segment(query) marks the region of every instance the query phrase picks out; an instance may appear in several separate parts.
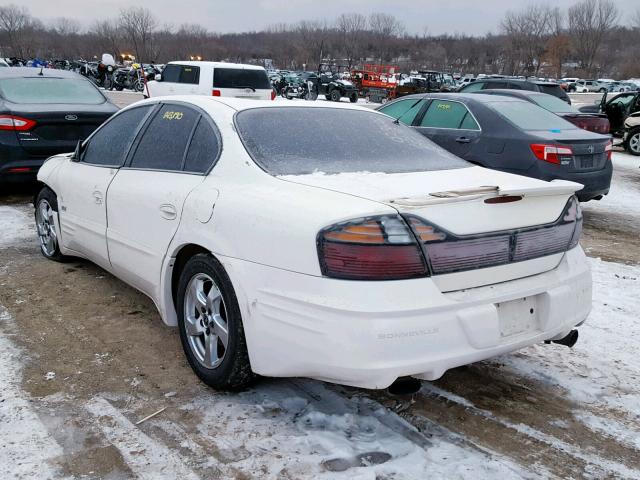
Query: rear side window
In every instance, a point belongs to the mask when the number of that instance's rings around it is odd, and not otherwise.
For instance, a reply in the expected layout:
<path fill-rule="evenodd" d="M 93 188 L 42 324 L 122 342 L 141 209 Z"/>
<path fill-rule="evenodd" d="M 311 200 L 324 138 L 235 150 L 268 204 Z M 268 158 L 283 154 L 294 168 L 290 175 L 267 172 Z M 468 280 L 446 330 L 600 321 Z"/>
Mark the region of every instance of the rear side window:
<path fill-rule="evenodd" d="M 450 101 L 442 101 L 434 100 L 430 105 L 421 121 L 420 126 L 425 127 L 454 129 L 467 128 L 462 126 L 468 116 L 471 118 L 464 124 L 476 127 L 470 129 L 478 129 L 473 119 L 464 105 L 458 102 Z"/>
<path fill-rule="evenodd" d="M 485 82 L 477 81 L 475 81 L 468 84 L 461 91 L 465 93 L 469 93 L 478 91 L 482 90 L 485 84 Z"/>
<path fill-rule="evenodd" d="M 423 100 L 414 98 L 412 99 L 408 99 L 397 101 L 379 109 L 379 111 L 394 118 L 407 125 L 411 125 L 413 121 L 423 104 Z"/>
<path fill-rule="evenodd" d="M 263 107 L 239 111 L 236 116 L 236 126 L 245 147 L 255 162 L 271 175 L 337 174 L 345 172 L 377 172 L 394 173 L 441 170 L 470 167 L 468 163 L 444 150 L 410 127 L 396 123 L 390 118 L 375 112 L 324 107 Z"/>
<path fill-rule="evenodd" d="M 259 69 L 247 69 L 233 68 L 215 67 L 213 85 L 216 88 L 234 88 L 243 89 L 247 88 L 255 90 L 264 89 L 271 90 L 271 86 L 265 70 Z"/>
<path fill-rule="evenodd" d="M 214 130 L 204 118 L 200 118 L 188 149 L 185 161 L 184 171 L 195 173 L 205 173 L 218 157 L 220 151 L 221 141 L 218 132 Z"/>
<path fill-rule="evenodd" d="M 564 92 L 559 85 L 539 85 L 540 92 L 551 95 L 555 97 L 562 98 L 565 96 Z"/>
<path fill-rule="evenodd" d="M 508 86 L 507 82 L 486 82 L 484 86 L 484 89 L 504 89 L 508 88 Z"/>
<path fill-rule="evenodd" d="M 133 168 L 176 171 L 181 171 L 187 145 L 199 114 L 187 106 L 174 104 L 165 104 L 156 114 L 144 132 L 129 166 Z"/>
<path fill-rule="evenodd" d="M 504 102 L 498 101 L 485 104 L 500 115 L 517 127 L 523 130 L 546 130 L 550 131 L 559 130 L 575 130 L 577 127 L 551 112 L 532 103 L 521 101 L 516 101 Z"/>
<path fill-rule="evenodd" d="M 162 73 L 162 81 L 171 83 L 198 84 L 199 82 L 200 67 L 174 64 L 168 64 L 164 69 Z"/>
<path fill-rule="evenodd" d="M 152 107 L 148 105 L 127 110 L 113 117 L 105 124 L 91 137 L 86 145 L 81 161 L 89 164 L 109 166 L 121 166 L 129 149 L 140 126 Z"/>

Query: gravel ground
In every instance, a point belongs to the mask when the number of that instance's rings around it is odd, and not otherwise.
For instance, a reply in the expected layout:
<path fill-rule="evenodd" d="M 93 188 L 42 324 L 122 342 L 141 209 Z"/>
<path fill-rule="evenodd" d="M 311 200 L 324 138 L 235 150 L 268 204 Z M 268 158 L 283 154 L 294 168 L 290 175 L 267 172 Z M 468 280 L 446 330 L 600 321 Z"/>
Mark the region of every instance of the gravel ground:
<path fill-rule="evenodd" d="M 594 277 L 594 309 L 575 348 L 541 345 L 451 371 L 437 382 L 424 382 L 420 392 L 410 397 L 394 397 L 386 393 L 341 387 L 303 379 L 265 379 L 243 394 L 222 394 L 206 388 L 193 375 L 184 358 L 177 331 L 164 326 L 150 300 L 91 263 L 80 260 L 65 264 L 46 261 L 39 253 L 33 227 L 30 197 L 17 189 L 0 197 L 0 478 L 200 479 L 209 478 L 356 478 L 360 479 L 489 478 L 640 478 L 640 360 L 636 359 L 640 341 L 637 313 L 640 309 L 640 215 L 637 209 L 640 198 L 639 160 L 617 152 L 614 161 L 615 173 L 611 194 L 600 202 L 585 203 L 584 248 L 592 258 Z M 137 425 L 142 418 L 162 410 L 158 415 Z"/>

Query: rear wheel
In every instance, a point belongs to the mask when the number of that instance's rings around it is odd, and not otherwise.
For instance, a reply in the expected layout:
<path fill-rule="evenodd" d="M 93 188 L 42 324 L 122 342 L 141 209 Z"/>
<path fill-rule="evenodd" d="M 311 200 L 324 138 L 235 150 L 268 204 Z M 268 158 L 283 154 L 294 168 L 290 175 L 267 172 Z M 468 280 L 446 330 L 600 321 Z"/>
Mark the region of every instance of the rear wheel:
<path fill-rule="evenodd" d="M 358 100 L 358 94 L 354 92 L 349 97 L 350 102 L 352 103 L 356 103 Z"/>
<path fill-rule="evenodd" d="M 636 156 L 640 156 L 640 127 L 630 131 L 628 136 L 625 142 L 625 149 L 631 154 Z"/>
<path fill-rule="evenodd" d="M 62 254 L 59 247 L 59 236 L 55 220 L 58 214 L 58 209 L 57 198 L 54 192 L 46 186 L 41 190 L 36 198 L 35 205 L 35 218 L 39 243 L 41 252 L 46 258 L 54 261 L 63 262 L 68 258 Z"/>
<path fill-rule="evenodd" d="M 198 254 L 191 258 L 184 267 L 179 280 L 177 302 L 178 320 L 182 345 L 188 361 L 197 376 L 206 384 L 216 389 L 227 390 L 241 390 L 250 384 L 255 377 L 250 366 L 240 310 L 232 284 L 223 267 L 213 256 L 206 254 Z"/>
<path fill-rule="evenodd" d="M 337 89 L 335 89 L 331 91 L 330 96 L 331 101 L 338 102 L 341 100 L 341 94 L 339 90 Z"/>

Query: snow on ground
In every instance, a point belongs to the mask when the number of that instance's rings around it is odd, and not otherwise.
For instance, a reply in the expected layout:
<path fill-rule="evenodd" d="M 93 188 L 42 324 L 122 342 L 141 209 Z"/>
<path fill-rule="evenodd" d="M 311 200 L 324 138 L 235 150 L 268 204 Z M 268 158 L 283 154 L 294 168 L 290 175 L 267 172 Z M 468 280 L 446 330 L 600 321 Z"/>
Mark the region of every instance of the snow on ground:
<path fill-rule="evenodd" d="M 0 305 L 0 361 L 0 478 L 5 479 L 13 478 L 24 479 L 38 478 L 43 480 L 55 478 L 60 478 L 46 461 L 62 454 L 62 449 L 53 438 L 30 405 L 29 397 L 20 389 L 21 375 L 21 365 L 25 356 L 12 343 L 8 338 L 6 330 L 10 329 L 11 317 L 6 309 Z"/>
<path fill-rule="evenodd" d="M 16 206 L 0 205 L 0 227 L 2 231 L 0 235 L 0 248 L 6 247 L 19 244 L 23 240 L 34 240 L 34 222 L 33 211 L 29 205 L 22 205 Z"/>

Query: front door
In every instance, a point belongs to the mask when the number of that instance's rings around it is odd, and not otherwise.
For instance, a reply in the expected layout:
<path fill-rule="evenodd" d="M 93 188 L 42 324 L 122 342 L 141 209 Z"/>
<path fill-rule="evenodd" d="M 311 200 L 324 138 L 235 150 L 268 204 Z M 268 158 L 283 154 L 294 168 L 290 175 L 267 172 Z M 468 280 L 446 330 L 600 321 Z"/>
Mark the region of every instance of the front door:
<path fill-rule="evenodd" d="M 58 192 L 61 228 L 61 241 L 62 245 L 88 258 L 104 268 L 109 268 L 109 259 L 106 238 L 106 196 L 108 188 L 122 164 L 138 130 L 151 109 L 149 105 L 128 110 L 113 117 L 93 134 L 85 143 L 79 161 L 68 161 L 57 174 L 65 178 L 66 188 Z"/>

